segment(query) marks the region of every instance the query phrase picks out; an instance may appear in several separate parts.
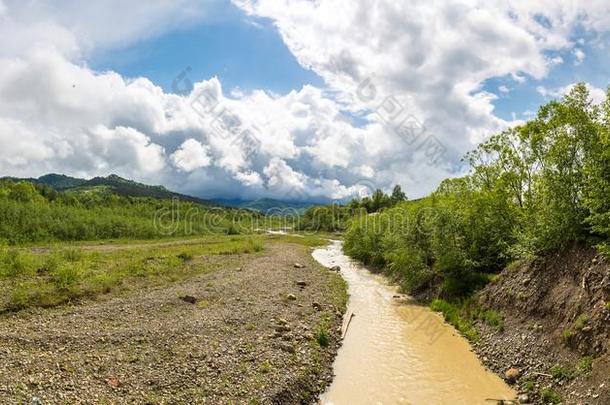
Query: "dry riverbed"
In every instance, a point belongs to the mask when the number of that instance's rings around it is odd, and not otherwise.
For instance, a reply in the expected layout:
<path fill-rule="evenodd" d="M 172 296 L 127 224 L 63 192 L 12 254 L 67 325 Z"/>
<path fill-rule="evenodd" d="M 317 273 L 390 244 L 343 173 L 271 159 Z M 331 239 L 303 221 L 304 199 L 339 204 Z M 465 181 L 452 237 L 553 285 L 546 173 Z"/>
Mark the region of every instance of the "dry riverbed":
<path fill-rule="evenodd" d="M 116 293 L 53 308 L 32 308 L 2 314 L 0 320 L 0 403 L 40 403 L 44 404 L 85 403 L 115 404 L 122 403 L 160 404 L 171 403 L 237 404 L 279 403 L 284 404 L 312 402 L 332 379 L 332 362 L 339 344 L 339 328 L 347 299 L 345 283 L 339 276 L 316 263 L 311 256 L 311 247 L 287 238 L 267 237 L 263 252 L 246 254 L 241 253 L 192 258 L 192 266 L 205 265 L 211 270 L 175 281 Z M 294 263 L 301 263 L 305 267 L 295 268 Z"/>

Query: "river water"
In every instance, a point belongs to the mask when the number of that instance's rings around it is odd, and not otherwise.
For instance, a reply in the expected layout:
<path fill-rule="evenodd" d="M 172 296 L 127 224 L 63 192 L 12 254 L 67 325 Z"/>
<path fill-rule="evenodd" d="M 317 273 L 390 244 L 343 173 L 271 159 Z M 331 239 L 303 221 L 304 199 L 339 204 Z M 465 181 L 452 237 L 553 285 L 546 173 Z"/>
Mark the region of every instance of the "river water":
<path fill-rule="evenodd" d="M 348 282 L 350 295 L 344 328 L 348 325 L 342 347 L 340 348 L 334 364 L 335 379 L 319 402 L 324 405 L 351 405 L 402 404 L 425 405 L 447 404 L 456 405 L 496 404 L 491 399 L 515 399 L 515 392 L 498 377 L 485 369 L 471 350 L 469 343 L 444 321 L 440 315 L 403 297 L 397 298 L 397 287 L 390 286 L 384 277 L 373 274 L 343 254 L 341 242 L 335 241 L 327 247 L 314 250 L 313 257 L 325 266 L 340 265 L 342 277 Z"/>

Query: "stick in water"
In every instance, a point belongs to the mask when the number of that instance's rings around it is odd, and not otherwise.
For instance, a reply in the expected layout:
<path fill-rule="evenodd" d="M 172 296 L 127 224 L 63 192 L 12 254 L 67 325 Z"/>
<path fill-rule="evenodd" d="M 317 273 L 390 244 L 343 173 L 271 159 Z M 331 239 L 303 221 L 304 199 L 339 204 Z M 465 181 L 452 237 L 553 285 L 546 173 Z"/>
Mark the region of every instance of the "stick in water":
<path fill-rule="evenodd" d="M 343 339 L 345 336 L 347 332 L 347 331 L 352 319 L 352 318 L 356 315 L 352 312 L 349 317 L 347 321 L 347 323 L 341 338 Z"/>

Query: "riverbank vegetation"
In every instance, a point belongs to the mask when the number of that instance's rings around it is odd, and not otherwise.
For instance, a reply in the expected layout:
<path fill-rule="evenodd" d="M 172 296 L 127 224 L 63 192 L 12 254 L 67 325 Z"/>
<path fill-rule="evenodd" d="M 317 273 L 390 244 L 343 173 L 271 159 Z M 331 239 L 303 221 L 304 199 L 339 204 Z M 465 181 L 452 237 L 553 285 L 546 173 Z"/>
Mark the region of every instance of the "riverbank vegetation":
<path fill-rule="evenodd" d="M 578 84 L 560 101 L 553 101 L 541 107 L 536 117 L 529 122 L 496 135 L 465 156 L 464 160 L 472 169 L 467 176 L 445 180 L 430 196 L 417 201 L 400 203 L 373 216 L 362 214 L 352 220 L 346 234 L 345 249 L 349 255 L 381 270 L 399 282 L 405 291 L 413 294 L 426 293 L 430 296 L 457 302 L 492 280 L 497 273 L 513 261 L 545 254 L 575 241 L 580 241 L 595 245 L 603 252 L 609 254 L 610 226 L 610 98 L 600 105 L 593 104 L 584 84 Z"/>

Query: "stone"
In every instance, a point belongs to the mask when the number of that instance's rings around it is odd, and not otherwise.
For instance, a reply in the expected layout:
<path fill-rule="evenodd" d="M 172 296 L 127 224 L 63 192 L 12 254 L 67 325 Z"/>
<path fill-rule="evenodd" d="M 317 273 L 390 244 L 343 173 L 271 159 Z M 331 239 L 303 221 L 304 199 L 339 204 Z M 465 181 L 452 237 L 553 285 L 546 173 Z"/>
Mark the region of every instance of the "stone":
<path fill-rule="evenodd" d="M 294 266 L 294 268 L 305 268 L 305 266 L 303 264 L 299 263 L 295 263 Z"/>
<path fill-rule="evenodd" d="M 121 386 L 121 382 L 120 381 L 117 377 L 113 376 L 110 376 L 106 381 L 107 385 L 114 389 L 118 388 Z"/>
<path fill-rule="evenodd" d="M 178 297 L 183 301 L 191 304 L 195 304 L 197 303 L 197 299 L 195 297 L 188 295 Z"/>
<path fill-rule="evenodd" d="M 302 287 L 303 287 L 307 286 L 307 282 L 306 282 L 302 280 L 297 280 L 299 281 L 296 281 L 297 286 Z"/>
<path fill-rule="evenodd" d="M 297 299 L 295 295 L 293 294 L 288 294 L 287 297 L 288 300 L 295 301 Z"/>
<path fill-rule="evenodd" d="M 507 369 L 504 374 L 506 382 L 513 383 L 519 378 L 520 374 L 520 370 L 516 368 L 512 367 L 508 369 Z"/>
<path fill-rule="evenodd" d="M 321 311 L 322 309 L 321 303 L 320 305 L 319 303 L 314 301 L 312 304 L 312 307 L 318 311 Z"/>
<path fill-rule="evenodd" d="M 333 266 L 329 269 L 330 271 L 339 272 L 341 269 L 341 267 L 337 265 Z"/>

